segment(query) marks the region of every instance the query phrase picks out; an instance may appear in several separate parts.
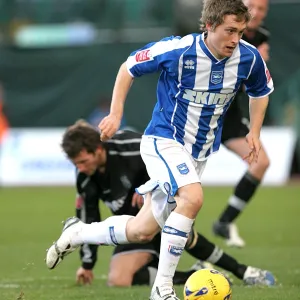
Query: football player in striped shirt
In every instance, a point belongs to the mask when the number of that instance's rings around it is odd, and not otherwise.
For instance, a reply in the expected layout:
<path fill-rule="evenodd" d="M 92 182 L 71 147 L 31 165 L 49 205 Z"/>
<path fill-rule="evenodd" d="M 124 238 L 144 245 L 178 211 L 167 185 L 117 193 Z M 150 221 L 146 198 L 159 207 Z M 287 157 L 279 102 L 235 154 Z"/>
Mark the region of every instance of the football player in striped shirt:
<path fill-rule="evenodd" d="M 64 152 L 77 168 L 76 179 L 77 196 L 76 201 L 76 217 L 85 223 L 101 222 L 101 213 L 99 205 L 100 200 L 111 210 L 112 215 L 137 215 L 143 204 L 143 197 L 135 193 L 135 188 L 150 179 L 140 153 L 141 134 L 129 131 L 118 131 L 113 138 L 101 143 L 98 130 L 81 120 L 66 130 L 62 140 L 62 148 Z M 158 233 L 153 240 L 143 244 L 137 243 L 117 245 L 114 249 L 110 263 L 108 278 L 108 286 L 152 285 L 156 275 L 159 259 L 160 243 L 161 237 Z M 234 258 L 212 243 L 193 228 L 185 246 L 185 251 L 198 260 L 188 271 L 176 271 L 174 277 L 174 284 L 184 284 L 190 275 L 200 268 L 207 267 L 207 263 L 213 264 L 231 273 L 248 285 L 269 285 L 274 282 L 271 272 L 240 263 Z M 76 271 L 77 283 L 90 284 L 93 280 L 93 272 L 97 259 L 98 245 L 83 244 L 80 248 L 81 267 Z M 98 256 L 101 264 L 101 255 Z"/>
<path fill-rule="evenodd" d="M 75 218 L 70 218 L 66 222 L 64 231 L 47 253 L 46 261 L 48 268 L 53 268 L 68 254 L 84 243 L 114 245 L 130 243 L 141 243 L 149 241 L 161 230 L 161 239 L 160 258 L 156 278 L 152 288 L 150 300 L 166 299 L 173 300 L 178 299 L 173 288 L 173 277 L 191 230 L 194 221 L 203 203 L 203 193 L 201 185 L 201 177 L 208 157 L 219 149 L 224 116 L 228 108 L 241 84 L 245 85 L 246 91 L 250 98 L 250 128 L 247 138 L 249 153 L 245 158 L 250 164 L 258 159 L 260 147 L 260 132 L 268 102 L 268 96 L 273 90 L 273 83 L 265 63 L 255 47 L 241 40 L 244 31 L 251 17 L 248 9 L 241 0 L 206 0 L 202 12 L 202 21 L 206 26 L 206 31 L 201 34 L 191 34 L 184 37 L 170 37 L 149 44 L 131 54 L 125 63 L 121 65 L 114 87 L 110 114 L 102 120 L 99 126 L 102 141 L 111 138 L 119 128 L 123 112 L 126 97 L 135 77 L 160 71 L 157 88 L 156 103 L 151 120 L 144 133 L 141 143 L 141 155 L 151 179 L 136 190 L 145 196 L 145 202 L 139 213 L 134 217 L 127 215 L 111 217 L 102 222 L 85 224 Z"/>

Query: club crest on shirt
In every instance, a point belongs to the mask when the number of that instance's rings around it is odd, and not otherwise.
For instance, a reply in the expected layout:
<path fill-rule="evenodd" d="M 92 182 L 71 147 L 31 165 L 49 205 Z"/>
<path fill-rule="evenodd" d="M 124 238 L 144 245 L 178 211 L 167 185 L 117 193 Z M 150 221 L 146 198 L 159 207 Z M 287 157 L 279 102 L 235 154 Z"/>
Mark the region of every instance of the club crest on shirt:
<path fill-rule="evenodd" d="M 214 84 L 218 84 L 221 83 L 221 82 L 223 78 L 223 71 L 212 71 L 211 73 L 211 77 L 210 81 Z"/>
<path fill-rule="evenodd" d="M 186 164 L 187 163 L 183 163 L 179 165 L 178 164 L 177 168 L 182 175 L 185 175 L 189 173 L 189 170 Z"/>

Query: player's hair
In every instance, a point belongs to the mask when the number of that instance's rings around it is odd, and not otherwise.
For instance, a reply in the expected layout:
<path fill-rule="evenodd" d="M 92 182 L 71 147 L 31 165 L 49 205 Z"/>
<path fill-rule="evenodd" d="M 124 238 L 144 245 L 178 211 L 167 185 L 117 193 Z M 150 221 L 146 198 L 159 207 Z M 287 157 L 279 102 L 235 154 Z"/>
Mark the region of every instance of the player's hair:
<path fill-rule="evenodd" d="M 102 143 L 100 139 L 100 135 L 98 131 L 92 126 L 83 120 L 78 120 L 75 124 L 69 127 L 65 132 L 62 139 L 61 147 L 68 157 L 72 159 L 78 156 L 81 151 L 85 150 L 89 153 L 95 153 L 96 149 L 100 146 L 102 146 Z"/>
<path fill-rule="evenodd" d="M 210 24 L 213 29 L 220 25 L 224 22 L 224 17 L 227 15 L 235 15 L 238 22 L 244 21 L 247 23 L 251 20 L 251 15 L 248 9 L 248 7 L 244 4 L 243 0 L 204 0 L 204 3 L 202 11 L 202 16 L 200 20 L 200 29 L 205 31 L 205 25 Z"/>

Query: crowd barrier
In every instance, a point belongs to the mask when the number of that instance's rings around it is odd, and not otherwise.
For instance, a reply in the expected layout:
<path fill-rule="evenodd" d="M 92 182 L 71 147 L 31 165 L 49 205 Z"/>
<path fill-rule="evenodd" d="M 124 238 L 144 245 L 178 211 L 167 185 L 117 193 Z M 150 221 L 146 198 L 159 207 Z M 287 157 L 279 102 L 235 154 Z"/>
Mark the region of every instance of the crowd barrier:
<path fill-rule="evenodd" d="M 5 137 L 0 149 L 0 186 L 46 186 L 73 185 L 75 178 L 75 170 L 73 165 L 67 160 L 60 147 L 61 138 L 64 131 L 64 128 L 42 129 L 20 129 L 16 128 L 10 130 Z M 282 185 L 286 183 L 289 178 L 292 159 L 295 147 L 296 137 L 295 133 L 291 128 L 281 127 L 265 127 L 262 131 L 261 138 L 263 143 L 270 158 L 271 163 L 263 181 L 263 185 Z M 247 168 L 246 163 L 222 146 L 219 152 L 212 155 L 208 162 L 202 178 L 203 185 L 233 185 L 240 178 Z"/>

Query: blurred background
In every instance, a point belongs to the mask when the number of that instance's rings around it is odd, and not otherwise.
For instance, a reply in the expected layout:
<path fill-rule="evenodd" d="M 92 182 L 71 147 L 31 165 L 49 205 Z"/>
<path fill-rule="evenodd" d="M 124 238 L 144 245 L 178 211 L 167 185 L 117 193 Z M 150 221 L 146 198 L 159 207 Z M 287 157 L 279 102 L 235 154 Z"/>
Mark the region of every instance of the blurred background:
<path fill-rule="evenodd" d="M 108 113 L 113 85 L 119 67 L 131 52 L 151 41 L 156 41 L 168 35 L 180 35 L 198 31 L 198 21 L 201 11 L 201 0 L 0 0 L 0 242 L 0 299 L 38 300 L 77 299 L 113 299 L 122 297 L 128 299 L 146 299 L 149 288 L 124 290 L 104 288 L 112 247 L 102 247 L 99 251 L 99 263 L 95 270 L 96 282 L 93 286 L 84 288 L 76 287 L 74 282 L 76 270 L 80 264 L 78 255 L 70 256 L 57 272 L 47 270 L 44 263 L 45 250 L 56 237 L 61 228 L 60 221 L 74 214 L 75 182 L 74 168 L 65 158 L 60 148 L 62 134 L 66 127 L 83 117 L 95 125 Z M 258 191 L 253 202 L 238 223 L 241 233 L 247 239 L 247 247 L 243 250 L 225 248 L 233 255 L 245 263 L 270 270 L 277 276 L 279 289 L 246 289 L 236 280 L 234 290 L 237 298 L 246 300 L 261 299 L 284 300 L 299 299 L 300 289 L 299 231 L 300 191 L 300 46 L 299 23 L 300 0 L 270 0 L 269 9 L 265 24 L 271 33 L 269 68 L 275 84 L 275 90 L 272 94 L 262 134 L 262 139 L 271 162 L 263 182 L 264 187 Z M 215 242 L 225 247 L 211 232 L 211 225 L 247 167 L 238 157 L 221 147 L 220 152 L 209 159 L 203 178 L 205 193 L 205 205 L 196 223 L 197 228 Z M 156 86 L 158 74 L 136 79 L 127 100 L 122 126 L 142 132 L 149 121 L 156 99 Z M 194 263 L 191 257 L 184 255 L 179 268 L 185 269 Z M 241 100 L 240 104 L 246 117 L 248 113 L 248 99 Z M 101 213 L 104 218 L 111 213 L 101 203 Z"/>
<path fill-rule="evenodd" d="M 63 185 L 74 184 L 73 167 L 64 159 L 59 146 L 62 131 L 79 118 L 84 118 L 94 125 L 108 112 L 114 80 L 120 64 L 124 61 L 131 52 L 147 43 L 169 35 L 179 35 L 198 31 L 198 21 L 201 11 L 201 1 L 196 0 L 0 0 L 0 138 L 1 142 L 0 155 L 0 185 Z M 264 126 L 263 140 L 271 160 L 271 167 L 265 179 L 266 184 L 282 184 L 300 175 L 300 59 L 300 37 L 298 33 L 300 1 L 284 0 L 271 0 L 265 25 L 271 31 L 269 68 L 275 84 Z M 128 97 L 122 127 L 129 127 L 142 132 L 149 121 L 156 98 L 155 94 L 158 73 L 137 80 Z M 204 180 L 208 184 L 234 184 L 247 167 L 234 156 L 222 148 L 223 156 L 216 155 L 209 164 Z M 248 108 L 248 103 L 246 98 L 241 104 L 246 117 Z M 217 165 L 224 172 L 215 177 L 214 169 Z"/>

